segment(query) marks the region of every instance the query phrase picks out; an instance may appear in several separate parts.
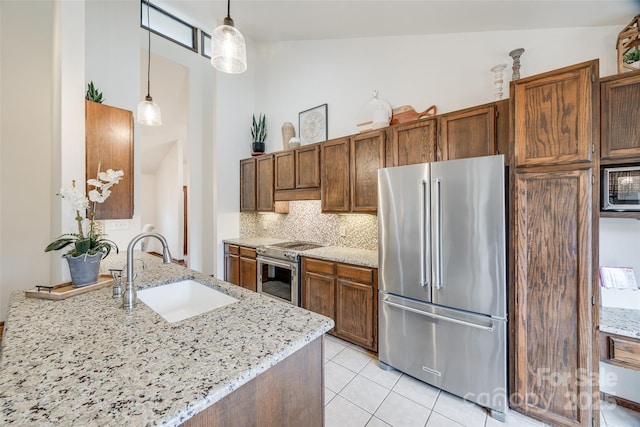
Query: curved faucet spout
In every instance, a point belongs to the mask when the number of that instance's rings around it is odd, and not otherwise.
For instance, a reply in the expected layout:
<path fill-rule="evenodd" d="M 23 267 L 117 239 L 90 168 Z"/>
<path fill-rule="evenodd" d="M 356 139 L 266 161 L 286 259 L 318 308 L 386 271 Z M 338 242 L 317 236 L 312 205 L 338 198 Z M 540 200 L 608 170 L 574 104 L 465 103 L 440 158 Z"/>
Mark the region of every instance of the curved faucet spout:
<path fill-rule="evenodd" d="M 163 262 L 167 264 L 171 263 L 172 259 L 166 238 L 158 233 L 146 232 L 148 233 L 141 233 L 133 238 L 128 245 L 127 252 L 127 262 L 126 266 L 127 272 L 127 279 L 125 291 L 123 295 L 123 309 L 130 310 L 134 308 L 137 301 L 137 294 L 134 282 L 133 263 L 133 250 L 137 243 L 144 238 L 149 237 L 157 238 L 161 243 L 163 247 Z"/>

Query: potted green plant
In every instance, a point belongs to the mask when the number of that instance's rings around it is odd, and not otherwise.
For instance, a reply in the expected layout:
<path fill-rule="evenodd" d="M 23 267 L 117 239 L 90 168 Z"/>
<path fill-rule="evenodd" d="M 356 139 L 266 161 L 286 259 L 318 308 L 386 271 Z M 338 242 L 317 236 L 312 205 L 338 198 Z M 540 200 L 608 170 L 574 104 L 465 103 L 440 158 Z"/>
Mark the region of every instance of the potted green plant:
<path fill-rule="evenodd" d="M 102 103 L 103 101 L 103 94 L 99 91 L 95 87 L 92 81 L 88 84 L 88 86 L 87 91 L 85 97 L 87 100 L 98 103 Z"/>
<path fill-rule="evenodd" d="M 265 140 L 267 135 L 266 120 L 266 116 L 263 114 L 261 112 L 257 121 L 254 114 L 251 128 L 252 140 L 252 149 L 253 153 L 264 153 L 265 149 Z"/>
<path fill-rule="evenodd" d="M 69 202 L 75 211 L 78 230 L 78 233 L 67 233 L 60 236 L 45 248 L 45 252 L 59 250 L 71 245 L 71 249 L 62 257 L 67 260 L 72 280 L 72 285 L 77 288 L 97 282 L 99 274 L 100 261 L 113 250 L 118 251 L 118 247 L 113 241 L 106 239 L 104 235 L 99 233 L 94 220 L 96 208 L 96 203 L 102 203 L 108 198 L 111 192 L 110 188 L 119 182 L 124 174 L 124 171 L 109 169 L 105 172 L 98 172 L 97 179 L 90 179 L 86 182 L 95 188 L 89 192 L 88 199 L 77 187 L 74 179 L 71 188 L 62 188 L 58 195 Z M 82 215 L 86 210 L 89 221 L 88 230 L 84 230 L 84 219 Z M 94 203 L 90 209 L 90 202 Z"/>
<path fill-rule="evenodd" d="M 630 51 L 626 54 L 623 57 L 623 61 L 627 64 L 632 64 L 640 60 L 640 49 L 636 48 L 636 49 Z"/>

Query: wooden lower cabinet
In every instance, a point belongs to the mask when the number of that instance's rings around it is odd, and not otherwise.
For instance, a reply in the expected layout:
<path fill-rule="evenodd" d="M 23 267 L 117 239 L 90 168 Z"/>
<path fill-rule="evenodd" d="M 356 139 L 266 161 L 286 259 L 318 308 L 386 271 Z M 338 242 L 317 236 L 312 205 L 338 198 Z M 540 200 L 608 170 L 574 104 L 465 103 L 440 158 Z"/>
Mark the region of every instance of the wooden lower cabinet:
<path fill-rule="evenodd" d="M 640 371 L 640 339 L 632 338 L 608 333 L 600 332 L 599 336 L 600 354 L 600 360 L 614 365 L 633 370 Z"/>
<path fill-rule="evenodd" d="M 377 269 L 303 257 L 302 261 L 301 288 L 301 303 L 302 307 L 333 319 L 336 327 L 329 333 L 365 348 L 377 352 L 377 324 L 378 320 L 377 311 Z"/>
<path fill-rule="evenodd" d="M 592 422 L 598 423 L 598 413 L 595 407 L 599 399 L 597 371 L 597 360 L 594 356 L 594 338 L 596 323 L 593 317 L 594 260 L 597 260 L 597 242 L 593 237 L 597 232 L 594 210 L 592 182 L 593 168 L 578 169 L 517 172 L 513 174 L 514 221 L 513 240 L 514 261 L 515 313 L 512 323 L 515 332 L 513 371 L 515 375 L 510 401 L 511 407 L 555 426 L 592 426 Z"/>
<path fill-rule="evenodd" d="M 256 250 L 253 248 L 239 246 L 237 245 L 225 244 L 225 265 L 224 280 L 230 283 L 241 286 L 252 291 L 257 291 L 257 271 Z"/>
<path fill-rule="evenodd" d="M 242 426 L 314 427 L 324 426 L 322 338 L 321 336 L 220 400 L 211 405 L 184 422 L 181 426 L 186 427 L 206 426 L 215 427 Z"/>

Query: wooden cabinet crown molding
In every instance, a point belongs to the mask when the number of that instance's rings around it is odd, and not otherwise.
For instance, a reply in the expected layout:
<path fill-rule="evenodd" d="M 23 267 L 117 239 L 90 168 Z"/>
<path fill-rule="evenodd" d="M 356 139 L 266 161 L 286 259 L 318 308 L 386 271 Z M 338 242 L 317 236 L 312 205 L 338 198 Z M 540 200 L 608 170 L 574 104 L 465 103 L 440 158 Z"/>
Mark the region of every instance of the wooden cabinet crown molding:
<path fill-rule="evenodd" d="M 96 220 L 114 219 L 133 219 L 134 203 L 134 134 L 133 113 L 130 111 L 90 101 L 85 100 L 85 113 L 86 179 L 95 179 L 99 169 L 104 172 L 108 169 L 122 170 L 124 175 L 119 183 L 111 188 L 111 194 L 105 202 L 96 204 Z M 87 185 L 86 189 L 87 193 L 94 188 Z"/>

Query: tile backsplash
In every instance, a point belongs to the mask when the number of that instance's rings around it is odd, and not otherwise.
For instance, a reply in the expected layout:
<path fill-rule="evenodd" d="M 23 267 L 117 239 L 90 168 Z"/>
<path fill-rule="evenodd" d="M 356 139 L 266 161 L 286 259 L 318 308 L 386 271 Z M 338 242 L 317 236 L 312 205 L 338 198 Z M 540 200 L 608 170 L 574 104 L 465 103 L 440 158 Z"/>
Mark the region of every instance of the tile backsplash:
<path fill-rule="evenodd" d="M 263 213 L 240 213 L 240 238 L 261 237 L 266 237 L 316 242 L 328 245 L 357 248 L 371 250 L 377 250 L 378 244 L 378 229 L 377 216 L 372 214 L 326 214 L 321 212 L 321 201 L 291 201 L 289 205 L 289 214 Z"/>

